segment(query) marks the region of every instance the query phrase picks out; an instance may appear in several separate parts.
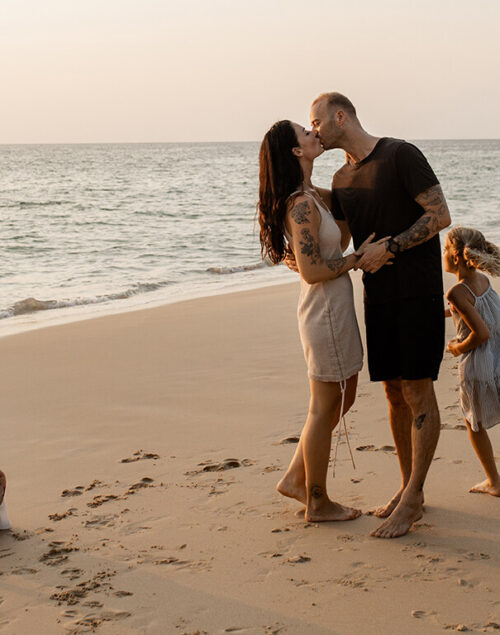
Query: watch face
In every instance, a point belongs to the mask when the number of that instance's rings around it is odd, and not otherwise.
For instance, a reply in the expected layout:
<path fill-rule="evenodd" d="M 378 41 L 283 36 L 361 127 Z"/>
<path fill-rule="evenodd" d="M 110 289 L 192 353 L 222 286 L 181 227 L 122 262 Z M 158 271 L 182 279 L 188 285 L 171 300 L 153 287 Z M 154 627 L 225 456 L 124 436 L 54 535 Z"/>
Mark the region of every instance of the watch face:
<path fill-rule="evenodd" d="M 389 243 L 389 250 L 391 253 L 396 254 L 399 252 L 399 246 L 392 238 Z"/>

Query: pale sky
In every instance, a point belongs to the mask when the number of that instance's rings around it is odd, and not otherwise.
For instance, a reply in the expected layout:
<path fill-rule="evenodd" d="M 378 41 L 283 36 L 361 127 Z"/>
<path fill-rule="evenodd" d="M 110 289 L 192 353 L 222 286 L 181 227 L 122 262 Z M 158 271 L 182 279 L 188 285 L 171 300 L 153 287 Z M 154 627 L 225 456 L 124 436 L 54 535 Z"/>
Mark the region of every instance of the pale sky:
<path fill-rule="evenodd" d="M 0 0 L 0 62 L 2 89 L 0 104 L 0 143 L 236 141 L 259 140 L 274 121 L 286 117 L 308 126 L 309 104 L 320 92 L 335 90 L 345 93 L 354 103 L 364 127 L 373 134 L 413 139 L 444 138 L 500 138 L 500 0 L 235 0 Z"/>

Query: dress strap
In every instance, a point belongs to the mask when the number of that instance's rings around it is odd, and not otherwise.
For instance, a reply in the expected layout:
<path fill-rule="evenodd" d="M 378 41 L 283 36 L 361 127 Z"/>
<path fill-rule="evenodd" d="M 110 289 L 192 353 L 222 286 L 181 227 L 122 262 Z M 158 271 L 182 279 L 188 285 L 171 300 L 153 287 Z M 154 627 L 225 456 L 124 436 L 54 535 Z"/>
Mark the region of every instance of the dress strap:
<path fill-rule="evenodd" d="M 477 296 L 476 295 L 468 285 L 463 281 L 461 281 L 461 283 L 472 295 L 476 300 L 477 298 Z"/>
<path fill-rule="evenodd" d="M 314 199 L 313 195 L 306 191 L 302 190 L 298 190 L 293 192 L 287 197 L 287 201 L 292 197 L 298 194 L 302 195 L 306 195 Z"/>

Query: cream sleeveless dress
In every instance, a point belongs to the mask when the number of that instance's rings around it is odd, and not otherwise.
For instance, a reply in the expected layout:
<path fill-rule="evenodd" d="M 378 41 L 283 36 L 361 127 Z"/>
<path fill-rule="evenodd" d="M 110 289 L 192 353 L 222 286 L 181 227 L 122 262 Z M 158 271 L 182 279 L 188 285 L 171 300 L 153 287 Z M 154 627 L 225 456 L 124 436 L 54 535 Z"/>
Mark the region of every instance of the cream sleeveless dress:
<path fill-rule="evenodd" d="M 327 281 L 310 284 L 300 278 L 300 295 L 298 309 L 298 320 L 300 336 L 308 369 L 308 375 L 313 380 L 329 382 L 341 382 L 358 373 L 363 363 L 363 350 L 354 307 L 352 282 L 347 272 L 337 278 Z M 299 194 L 305 194 L 312 199 L 320 215 L 319 238 L 320 253 L 323 259 L 342 258 L 341 241 L 341 233 L 329 209 L 309 192 L 305 191 Z M 291 247 L 295 252 L 292 238 L 286 230 L 285 235 Z"/>
<path fill-rule="evenodd" d="M 480 346 L 462 355 L 458 365 L 460 384 L 460 401 L 464 417 L 470 423 L 473 430 L 477 432 L 480 424 L 483 429 L 488 429 L 500 422 L 500 298 L 490 284 L 487 290 L 478 297 L 464 281 L 460 283 L 467 288 L 475 300 L 474 306 L 487 326 L 490 332 L 490 338 Z M 452 311 L 452 315 L 456 328 L 458 341 L 462 341 L 467 338 L 471 331 L 467 324 L 456 311 Z"/>

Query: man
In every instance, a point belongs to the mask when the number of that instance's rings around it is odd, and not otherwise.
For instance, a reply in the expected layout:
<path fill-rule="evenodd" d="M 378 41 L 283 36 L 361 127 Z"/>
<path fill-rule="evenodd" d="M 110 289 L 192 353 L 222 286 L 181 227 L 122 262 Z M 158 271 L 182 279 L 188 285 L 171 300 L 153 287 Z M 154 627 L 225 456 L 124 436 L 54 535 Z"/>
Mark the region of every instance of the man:
<path fill-rule="evenodd" d="M 371 381 L 383 381 L 389 405 L 389 417 L 399 460 L 402 478 L 401 488 L 386 505 L 375 510 L 374 514 L 387 519 L 371 534 L 376 537 L 391 538 L 406 534 L 414 522 L 422 517 L 424 482 L 439 438 L 440 420 L 433 384 L 437 377 L 444 349 L 444 315 L 440 244 L 438 233 L 452 221 L 439 183 L 423 154 L 414 146 L 401 140 L 374 137 L 362 128 L 353 105 L 346 97 L 338 93 L 328 93 L 319 96 L 311 106 L 311 122 L 325 149 L 342 148 L 346 153 L 346 163 L 334 174 L 332 186 L 332 213 L 340 226 L 347 224 L 356 250 L 371 232 L 376 232 L 374 240 L 390 236 L 386 242 L 369 246 L 357 265 L 363 272 L 368 362 Z"/>

